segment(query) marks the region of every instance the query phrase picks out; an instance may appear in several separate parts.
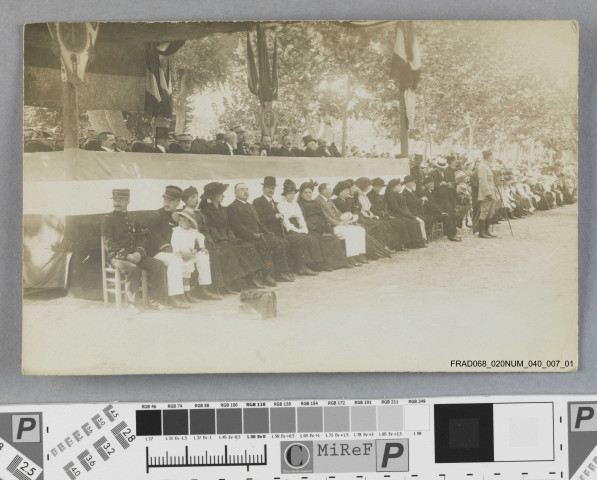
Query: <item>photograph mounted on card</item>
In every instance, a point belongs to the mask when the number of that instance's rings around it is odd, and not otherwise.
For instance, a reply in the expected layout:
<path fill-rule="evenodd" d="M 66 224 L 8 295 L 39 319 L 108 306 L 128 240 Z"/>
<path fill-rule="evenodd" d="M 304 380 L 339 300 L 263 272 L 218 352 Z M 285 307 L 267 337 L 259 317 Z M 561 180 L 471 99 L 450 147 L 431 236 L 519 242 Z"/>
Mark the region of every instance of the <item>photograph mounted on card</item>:
<path fill-rule="evenodd" d="M 454 371 L 575 371 L 578 367 L 578 149 L 578 25 L 572 21 L 387 21 L 343 21 L 39 23 L 24 26 L 23 193 L 23 373 L 35 375 L 273 372 Z"/>

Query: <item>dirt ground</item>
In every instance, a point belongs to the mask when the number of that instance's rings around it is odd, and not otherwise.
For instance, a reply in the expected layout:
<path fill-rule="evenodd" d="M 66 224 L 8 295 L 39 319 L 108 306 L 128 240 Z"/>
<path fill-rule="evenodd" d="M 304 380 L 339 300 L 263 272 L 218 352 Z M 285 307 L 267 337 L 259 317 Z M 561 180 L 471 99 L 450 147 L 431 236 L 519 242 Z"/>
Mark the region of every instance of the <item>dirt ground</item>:
<path fill-rule="evenodd" d="M 429 244 L 428 248 L 397 253 L 393 258 L 380 260 L 357 269 L 335 271 L 279 285 L 275 290 L 278 298 L 278 318 L 268 320 L 240 311 L 238 297 L 229 295 L 222 301 L 205 301 L 188 310 L 154 311 L 131 315 L 96 302 L 66 297 L 48 300 L 24 300 L 23 334 L 24 371 L 40 374 L 64 374 L 321 371 L 426 371 L 487 370 L 493 361 L 523 361 L 515 370 L 577 369 L 577 205 L 570 205 L 512 221 L 513 237 L 505 221 L 495 227 L 496 239 L 483 240 L 463 231 L 461 244 L 442 239 Z M 477 361 L 470 367 L 456 367 L 454 361 Z"/>

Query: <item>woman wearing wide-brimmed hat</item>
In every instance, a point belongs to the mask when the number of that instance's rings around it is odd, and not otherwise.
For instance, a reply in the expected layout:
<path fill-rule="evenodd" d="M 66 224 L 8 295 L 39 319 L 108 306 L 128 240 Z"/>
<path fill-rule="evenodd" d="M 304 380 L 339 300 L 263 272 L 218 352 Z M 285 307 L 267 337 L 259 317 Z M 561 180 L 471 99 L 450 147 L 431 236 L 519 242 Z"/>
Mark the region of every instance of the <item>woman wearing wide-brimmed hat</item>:
<path fill-rule="evenodd" d="M 299 190 L 299 197 L 297 202 L 302 211 L 309 234 L 318 240 L 322 256 L 324 260 L 332 269 L 347 268 L 353 267 L 348 261 L 345 248 L 341 239 L 334 235 L 334 227 L 328 220 L 323 210 L 321 203 L 313 199 L 313 194 L 317 183 L 313 181 L 302 183 Z"/>
<path fill-rule="evenodd" d="M 224 261 L 222 268 L 225 277 L 227 289 L 232 292 L 237 290 L 236 286 L 241 288 L 245 285 L 234 285 L 234 281 L 246 276 L 252 286 L 263 288 L 264 286 L 257 277 L 262 268 L 261 257 L 252 245 L 236 238 L 230 228 L 226 208 L 222 205 L 223 197 L 229 185 L 217 182 L 212 182 L 205 185 L 199 206 L 199 210 L 206 216 L 208 231 L 216 246 L 223 251 L 221 257 Z"/>
<path fill-rule="evenodd" d="M 317 238 L 310 235 L 300 207 L 296 202 L 296 197 L 298 190 L 295 183 L 291 179 L 286 179 L 283 184 L 282 199 L 277 206 L 279 211 L 282 216 L 282 226 L 286 239 L 294 252 L 293 259 L 296 264 L 293 269 L 300 275 L 318 275 L 312 268 L 316 270 L 333 270 L 325 264 Z"/>

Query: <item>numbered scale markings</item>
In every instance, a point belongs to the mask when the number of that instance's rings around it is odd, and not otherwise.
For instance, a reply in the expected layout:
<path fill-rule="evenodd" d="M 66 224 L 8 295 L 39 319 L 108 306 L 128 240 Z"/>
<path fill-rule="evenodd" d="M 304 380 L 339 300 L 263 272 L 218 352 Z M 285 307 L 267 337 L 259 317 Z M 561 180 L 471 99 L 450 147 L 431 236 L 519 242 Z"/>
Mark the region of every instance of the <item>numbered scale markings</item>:
<path fill-rule="evenodd" d="M 0 480 L 103 480 L 110 478 L 161 480 L 294 480 L 391 479 L 486 480 L 490 479 L 527 480 L 597 480 L 597 395 L 587 396 L 515 396 L 356 400 L 320 400 L 138 404 L 134 403 L 0 406 Z"/>

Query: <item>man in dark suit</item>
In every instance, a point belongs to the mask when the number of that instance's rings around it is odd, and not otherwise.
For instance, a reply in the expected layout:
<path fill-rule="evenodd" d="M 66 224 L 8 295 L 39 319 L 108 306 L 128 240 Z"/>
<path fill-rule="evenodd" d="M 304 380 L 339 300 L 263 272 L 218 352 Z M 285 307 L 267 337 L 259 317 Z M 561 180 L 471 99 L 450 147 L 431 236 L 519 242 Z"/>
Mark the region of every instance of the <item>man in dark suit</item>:
<path fill-rule="evenodd" d="M 295 156 L 292 151 L 292 136 L 287 133 L 282 136 L 282 145 L 280 148 L 274 149 L 272 155 L 276 156 L 287 157 L 291 157 Z"/>
<path fill-rule="evenodd" d="M 456 225 L 454 219 L 449 212 L 444 211 L 441 206 L 437 203 L 437 199 L 434 193 L 435 181 L 432 176 L 427 176 L 424 181 L 424 187 L 420 193 L 420 197 L 423 202 L 423 210 L 425 214 L 426 225 L 429 222 L 443 222 L 449 241 L 458 242 L 462 240 L 456 235 Z"/>
<path fill-rule="evenodd" d="M 180 134 L 175 136 L 176 142 L 171 142 L 168 149 L 168 153 L 174 153 L 178 154 L 191 153 L 191 147 L 193 139 L 191 135 L 187 134 Z"/>
<path fill-rule="evenodd" d="M 127 211 L 130 200 L 130 189 L 113 189 L 112 196 L 114 210 L 103 218 L 101 225 L 101 232 L 107 256 L 107 264 L 126 273 L 126 293 L 129 304 L 133 306 L 136 302 L 141 280 L 141 274 L 143 270 L 148 272 L 149 293 L 151 299 L 160 302 L 165 300 L 164 278 L 165 272 L 165 267 L 163 263 L 147 255 L 141 229 L 135 220 L 134 216 Z"/>
<path fill-rule="evenodd" d="M 222 155 L 236 155 L 237 141 L 237 136 L 235 132 L 231 131 L 225 133 L 224 138 L 224 142 L 216 145 L 216 153 Z"/>
<path fill-rule="evenodd" d="M 276 183 L 275 177 L 269 176 L 265 176 L 263 184 L 263 195 L 253 201 L 253 205 L 261 221 L 267 229 L 277 236 L 281 240 L 286 243 L 288 255 L 296 260 L 304 256 L 304 243 L 301 236 L 292 236 L 301 239 L 290 244 L 291 238 L 286 237 L 282 224 L 282 216 L 277 207 L 277 203 L 273 199 Z M 294 277 L 290 271 L 279 273 L 276 278 L 277 281 L 294 281 Z"/>
<path fill-rule="evenodd" d="M 155 138 L 155 144 L 152 148 L 152 153 L 167 153 L 169 148 L 170 142 L 169 132 L 167 127 L 156 127 Z"/>
<path fill-rule="evenodd" d="M 260 254 L 264 267 L 265 276 L 264 283 L 270 286 L 277 286 L 274 277 L 276 271 L 279 276 L 283 273 L 288 274 L 289 268 L 287 258 L 285 242 L 281 240 L 262 223 L 254 207 L 248 203 L 249 195 L 248 186 L 242 182 L 235 186 L 234 192 L 236 199 L 227 208 L 231 230 L 236 236 L 252 244 Z"/>
<path fill-rule="evenodd" d="M 320 155 L 316 152 L 317 144 L 317 140 L 310 135 L 308 135 L 302 138 L 305 148 L 302 155 L 305 157 L 319 157 Z"/>
<path fill-rule="evenodd" d="M 317 140 L 318 146 L 317 151 L 316 149 L 317 156 L 322 157 L 331 157 L 333 156 L 327 146 L 327 142 L 325 139 L 321 138 Z"/>
<path fill-rule="evenodd" d="M 245 136 L 245 129 L 241 126 L 235 126 L 232 130 L 237 136 L 237 144 L 234 150 L 234 155 L 251 155 L 251 150 L 249 145 L 246 141 Z"/>

